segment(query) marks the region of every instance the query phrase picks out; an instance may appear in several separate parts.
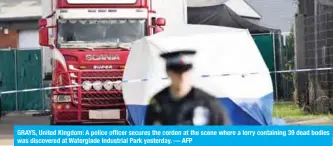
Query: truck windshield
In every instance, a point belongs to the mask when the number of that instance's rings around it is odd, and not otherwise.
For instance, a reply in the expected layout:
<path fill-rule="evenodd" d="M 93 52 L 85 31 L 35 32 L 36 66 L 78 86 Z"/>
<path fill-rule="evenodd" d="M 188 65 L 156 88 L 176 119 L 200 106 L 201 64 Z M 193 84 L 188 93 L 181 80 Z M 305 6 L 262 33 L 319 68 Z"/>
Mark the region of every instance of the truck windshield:
<path fill-rule="evenodd" d="M 118 45 L 124 43 L 128 44 L 133 42 L 144 37 L 146 32 L 145 23 L 147 22 L 144 20 L 133 19 L 129 20 L 120 20 L 111 19 L 107 20 L 58 20 L 58 46 L 61 47 L 71 48 L 72 47 L 78 48 L 85 47 L 119 47 Z"/>

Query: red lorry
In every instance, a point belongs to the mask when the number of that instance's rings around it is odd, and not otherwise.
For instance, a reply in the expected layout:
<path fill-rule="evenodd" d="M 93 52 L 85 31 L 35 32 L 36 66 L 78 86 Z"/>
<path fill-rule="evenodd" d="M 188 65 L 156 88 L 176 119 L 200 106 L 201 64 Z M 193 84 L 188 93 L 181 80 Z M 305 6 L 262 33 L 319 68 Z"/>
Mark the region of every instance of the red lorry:
<path fill-rule="evenodd" d="M 130 124 L 129 117 L 123 98 L 121 85 L 122 75 L 132 42 L 139 39 L 161 31 L 166 22 L 164 18 L 156 18 L 156 13 L 152 8 L 152 0 L 42 0 L 44 17 L 39 22 L 39 42 L 41 46 L 52 51 L 52 87 L 72 86 L 69 88 L 62 88 L 52 89 L 51 96 L 51 115 L 50 121 L 51 125 L 62 124 L 99 123 L 107 123 Z"/>

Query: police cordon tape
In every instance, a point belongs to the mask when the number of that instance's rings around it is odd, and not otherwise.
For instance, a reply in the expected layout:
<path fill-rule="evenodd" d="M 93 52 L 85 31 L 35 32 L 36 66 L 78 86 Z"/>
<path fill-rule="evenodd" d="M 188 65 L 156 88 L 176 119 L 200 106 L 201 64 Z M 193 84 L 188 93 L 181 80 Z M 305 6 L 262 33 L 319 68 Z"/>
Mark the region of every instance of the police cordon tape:
<path fill-rule="evenodd" d="M 316 68 L 314 69 L 304 69 L 290 70 L 274 71 L 266 72 L 266 71 L 261 73 L 261 72 L 240 73 L 229 73 L 210 75 L 201 75 L 200 77 L 204 78 L 211 77 L 217 77 L 221 76 L 221 77 L 237 75 L 245 76 L 248 75 L 263 74 L 271 73 L 269 74 L 276 73 L 292 73 L 301 72 L 320 71 L 324 71 L 333 70 L 333 68 Z M 80 87 L 83 85 L 80 85 L 76 84 L 78 85 L 73 85 L 61 86 L 53 87 L 37 88 L 18 90 L 4 91 L 0 92 L 0 95 L 17 93 L 28 92 L 40 91 L 57 89 L 70 88 Z M 147 79 L 148 78 L 142 79 L 125 80 L 119 81 L 115 81 L 111 83 L 128 83 L 141 82 L 145 82 L 153 80 L 165 80 L 170 79 L 167 77 L 163 77 L 165 78 Z"/>

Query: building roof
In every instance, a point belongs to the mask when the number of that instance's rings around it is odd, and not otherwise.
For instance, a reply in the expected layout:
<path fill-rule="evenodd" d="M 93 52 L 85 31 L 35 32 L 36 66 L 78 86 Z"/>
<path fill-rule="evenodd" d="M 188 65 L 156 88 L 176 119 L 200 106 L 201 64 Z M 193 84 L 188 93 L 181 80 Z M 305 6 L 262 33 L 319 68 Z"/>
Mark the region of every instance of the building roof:
<path fill-rule="evenodd" d="M 297 11 L 297 3 L 295 3 L 295 0 L 246 0 L 247 3 L 252 7 L 261 15 L 261 19 L 259 20 L 251 20 L 249 21 L 254 21 L 259 24 L 270 28 L 279 29 L 283 32 L 289 32 L 291 29 L 294 22 L 294 18 L 295 14 Z"/>
<path fill-rule="evenodd" d="M 0 0 L 0 21 L 5 21 L 24 20 L 39 19 L 42 15 L 41 0 Z"/>
<path fill-rule="evenodd" d="M 187 0 L 187 6 L 190 7 L 200 7 L 213 6 L 222 4 L 226 2 L 227 1 L 229 0 Z"/>
<path fill-rule="evenodd" d="M 249 5 L 246 1 L 242 0 L 230 0 L 224 3 L 226 4 L 226 5 L 237 14 L 240 16 L 253 18 L 260 19 L 261 17 L 259 13 Z"/>
<path fill-rule="evenodd" d="M 240 16 L 254 18 L 260 19 L 261 18 L 260 14 L 255 11 L 250 5 L 248 5 L 246 1 L 242 0 L 187 0 L 187 6 L 190 7 L 206 7 L 219 5 L 224 4 L 226 5 L 237 14 Z"/>
<path fill-rule="evenodd" d="M 240 16 L 224 4 L 220 4 L 220 5 L 211 6 L 199 7 L 188 7 L 188 23 L 191 24 L 203 24 L 207 25 L 224 26 L 238 28 L 242 28 L 247 29 L 252 33 L 267 33 L 275 31 L 277 31 L 276 29 L 272 29 L 262 25 L 256 22 L 249 21 L 249 19 Z"/>
<path fill-rule="evenodd" d="M 188 7 L 203 7 L 219 5 L 224 4 L 228 6 L 233 12 L 242 17 L 243 17 L 252 23 L 269 28 L 279 29 L 284 32 L 289 32 L 294 22 L 294 16 L 297 10 L 297 5 L 294 0 L 188 0 Z M 321 0 L 319 1 L 328 3 L 328 1 L 333 1 L 333 0 Z"/>

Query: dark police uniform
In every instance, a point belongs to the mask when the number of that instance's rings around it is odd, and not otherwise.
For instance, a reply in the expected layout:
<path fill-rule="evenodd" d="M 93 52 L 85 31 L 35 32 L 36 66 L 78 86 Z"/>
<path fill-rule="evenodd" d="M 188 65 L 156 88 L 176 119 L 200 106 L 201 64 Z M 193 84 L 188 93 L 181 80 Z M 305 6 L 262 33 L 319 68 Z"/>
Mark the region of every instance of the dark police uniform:
<path fill-rule="evenodd" d="M 193 87 L 190 91 L 185 97 L 177 99 L 178 98 L 173 98 L 169 87 L 167 87 L 158 93 L 151 99 L 146 111 L 145 125 L 225 125 L 229 124 L 228 117 L 224 109 L 216 98 L 200 89 Z M 181 73 L 187 71 L 192 68 L 192 64 L 190 60 L 187 60 L 181 57 L 187 55 L 194 55 L 196 51 L 181 51 L 177 52 L 173 52 L 160 55 L 167 60 L 167 70 L 172 70 L 172 71 Z"/>

